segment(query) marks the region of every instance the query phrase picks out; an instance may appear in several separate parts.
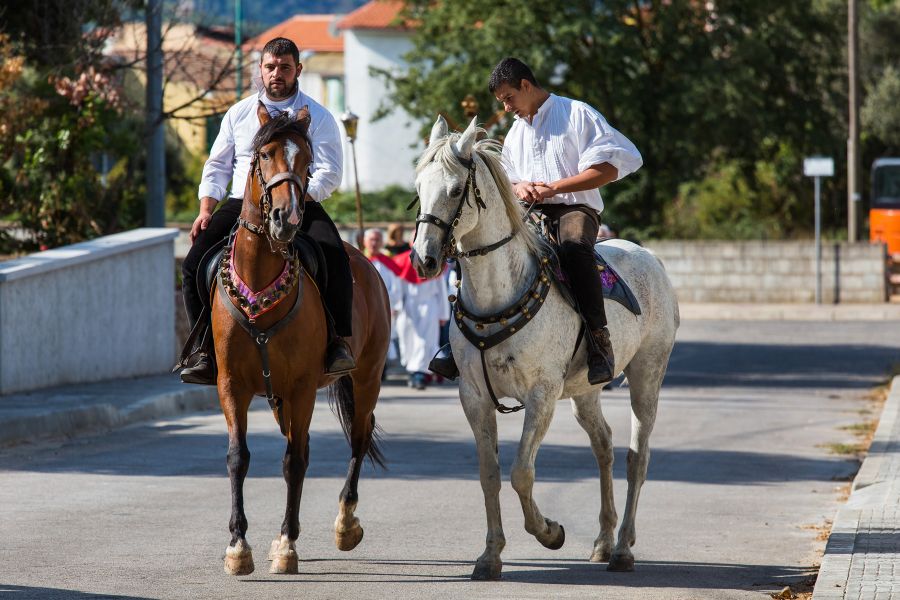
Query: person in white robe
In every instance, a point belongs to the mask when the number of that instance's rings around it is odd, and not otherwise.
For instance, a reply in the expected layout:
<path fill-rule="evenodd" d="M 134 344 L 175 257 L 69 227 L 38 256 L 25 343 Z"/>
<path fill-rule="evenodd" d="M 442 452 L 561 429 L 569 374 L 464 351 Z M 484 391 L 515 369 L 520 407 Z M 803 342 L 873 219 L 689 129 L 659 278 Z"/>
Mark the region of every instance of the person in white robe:
<path fill-rule="evenodd" d="M 429 362 L 439 348 L 440 330 L 441 324 L 450 319 L 450 308 L 447 298 L 446 278 L 442 276 L 412 284 L 409 277 L 400 279 L 400 292 L 396 323 L 402 363 L 409 375 L 409 386 L 418 389 L 425 389 Z"/>

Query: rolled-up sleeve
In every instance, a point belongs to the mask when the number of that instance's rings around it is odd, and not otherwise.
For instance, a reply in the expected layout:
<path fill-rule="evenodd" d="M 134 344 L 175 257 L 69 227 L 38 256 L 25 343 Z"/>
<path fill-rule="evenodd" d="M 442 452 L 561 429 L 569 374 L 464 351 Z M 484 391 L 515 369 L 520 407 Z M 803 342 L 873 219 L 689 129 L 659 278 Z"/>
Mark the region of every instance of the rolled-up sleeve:
<path fill-rule="evenodd" d="M 198 192 L 198 198 L 211 197 L 220 202 L 227 195 L 227 187 L 233 177 L 235 149 L 233 125 L 234 111 L 230 109 L 225 115 L 222 121 L 219 132 L 211 148 L 209 157 L 204 166 Z"/>
<path fill-rule="evenodd" d="M 317 202 L 321 202 L 327 198 L 337 189 L 341 182 L 343 173 L 343 150 L 341 142 L 340 131 L 334 118 L 326 110 L 309 135 L 313 142 L 313 158 L 312 171 L 307 191 L 308 195 Z"/>
<path fill-rule="evenodd" d="M 643 163 L 640 153 L 632 142 L 608 123 L 603 116 L 586 105 L 582 105 L 578 125 L 581 148 L 578 165 L 578 171 L 582 172 L 594 165 L 608 163 L 617 168 L 618 174 L 617 179 L 620 179 L 639 169 Z"/>

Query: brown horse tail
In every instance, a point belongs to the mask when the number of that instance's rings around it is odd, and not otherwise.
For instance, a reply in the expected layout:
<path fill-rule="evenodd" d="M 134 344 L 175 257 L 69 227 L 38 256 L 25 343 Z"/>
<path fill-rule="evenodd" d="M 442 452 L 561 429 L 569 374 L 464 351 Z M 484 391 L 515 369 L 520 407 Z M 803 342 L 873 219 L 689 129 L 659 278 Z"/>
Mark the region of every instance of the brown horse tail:
<path fill-rule="evenodd" d="M 355 405 L 352 380 L 349 374 L 341 377 L 333 384 L 327 390 L 330 407 L 340 422 L 345 437 L 352 446 L 351 435 L 351 430 L 355 409 Z M 378 466 L 383 469 L 387 469 L 385 457 L 381 450 L 381 429 L 375 422 L 375 418 L 373 413 L 372 418 L 372 430 L 366 454 L 373 466 Z"/>

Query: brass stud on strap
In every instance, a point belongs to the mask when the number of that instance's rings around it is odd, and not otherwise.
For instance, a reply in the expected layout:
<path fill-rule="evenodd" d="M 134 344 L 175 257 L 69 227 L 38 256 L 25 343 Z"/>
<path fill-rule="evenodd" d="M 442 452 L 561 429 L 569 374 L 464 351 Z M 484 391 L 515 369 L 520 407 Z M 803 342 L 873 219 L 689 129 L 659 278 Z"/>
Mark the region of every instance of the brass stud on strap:
<path fill-rule="evenodd" d="M 507 323 L 507 319 L 503 318 L 500 319 L 500 324 L 505 326 Z"/>
<path fill-rule="evenodd" d="M 516 327 L 511 327 L 510 331 L 512 332 L 510 333 L 515 333 L 516 331 Z"/>
<path fill-rule="evenodd" d="M 484 324 L 482 323 L 477 323 L 475 326 L 476 330 L 480 330 L 479 331 L 484 329 Z"/>
<path fill-rule="evenodd" d="M 483 341 L 480 341 L 479 343 L 479 347 L 484 347 L 484 345 L 485 345 Z"/>
<path fill-rule="evenodd" d="M 448 301 L 452 303 L 455 303 L 457 299 L 456 295 L 451 294 L 451 295 L 448 296 Z"/>

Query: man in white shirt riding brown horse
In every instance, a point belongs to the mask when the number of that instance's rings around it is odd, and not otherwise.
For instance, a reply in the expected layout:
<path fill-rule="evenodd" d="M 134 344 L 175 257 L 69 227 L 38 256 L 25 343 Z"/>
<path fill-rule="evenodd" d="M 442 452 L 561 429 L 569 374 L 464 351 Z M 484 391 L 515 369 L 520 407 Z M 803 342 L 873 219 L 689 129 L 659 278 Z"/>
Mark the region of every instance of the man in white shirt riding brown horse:
<path fill-rule="evenodd" d="M 556 233 L 560 263 L 573 289 L 581 315 L 590 333 L 588 348 L 588 378 L 591 384 L 605 383 L 614 378 L 614 358 L 607 327 L 600 273 L 592 250 L 597 236 L 603 204 L 598 188 L 636 171 L 642 164 L 641 155 L 632 142 L 611 126 L 599 112 L 585 103 L 549 93 L 540 86 L 529 67 L 516 58 L 505 58 L 494 68 L 489 81 L 489 89 L 508 112 L 514 113 L 515 120 L 504 141 L 503 153 L 506 170 L 516 195 L 523 203 L 532 204 L 549 220 L 551 229 Z M 431 369 L 443 375 L 456 370 L 447 345 L 434 359 Z"/>
<path fill-rule="evenodd" d="M 306 192 L 304 214 L 301 229 L 318 242 L 325 256 L 328 284 L 324 294 L 324 303 L 333 318 L 334 332 L 326 355 L 326 373 L 346 373 L 356 366 L 345 339 L 351 335 L 352 307 L 352 280 L 348 258 L 335 225 L 320 204 L 337 188 L 342 179 L 343 151 L 339 129 L 333 116 L 322 106 L 299 89 L 298 78 L 302 70 L 297 45 L 285 38 L 276 38 L 265 44 L 260 63 L 260 74 L 263 88 L 258 95 L 245 97 L 227 111 L 204 168 L 199 189 L 200 211 L 191 229 L 192 246 L 183 263 L 183 292 L 186 310 L 193 329 L 204 308 L 196 278 L 201 260 L 211 247 L 228 235 L 236 223 L 242 208 L 244 189 L 253 156 L 253 139 L 260 127 L 257 107 L 261 102 L 273 116 L 283 112 L 293 114 L 307 106 L 311 119 L 308 131 L 313 155 Z M 207 352 L 201 354 L 197 363 L 181 371 L 182 380 L 191 383 L 215 383 L 215 368 L 212 356 Z M 223 204 L 214 212 L 217 204 L 224 200 Z"/>

